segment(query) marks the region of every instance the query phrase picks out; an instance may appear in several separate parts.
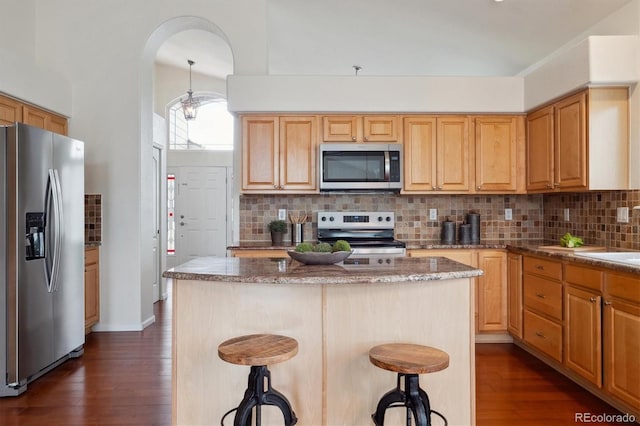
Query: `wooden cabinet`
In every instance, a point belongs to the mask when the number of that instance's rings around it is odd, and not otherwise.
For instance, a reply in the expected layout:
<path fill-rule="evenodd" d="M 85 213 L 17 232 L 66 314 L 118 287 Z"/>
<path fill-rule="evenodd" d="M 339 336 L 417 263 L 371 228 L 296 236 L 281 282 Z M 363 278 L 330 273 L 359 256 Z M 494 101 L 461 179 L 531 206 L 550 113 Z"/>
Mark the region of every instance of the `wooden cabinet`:
<path fill-rule="evenodd" d="M 579 265 L 565 264 L 564 297 L 564 337 L 563 341 L 564 363 L 569 369 L 583 377 L 598 387 L 602 387 L 602 326 L 601 297 L 603 274 L 600 270 Z"/>
<path fill-rule="evenodd" d="M 477 308 L 478 316 L 477 331 L 481 333 L 484 332 L 507 332 L 507 264 L 506 253 L 502 250 L 478 250 L 478 268 L 483 270 L 483 275 L 477 278 Z"/>
<path fill-rule="evenodd" d="M 530 256 L 523 256 L 523 315 L 524 341 L 533 347 L 561 363 L 562 361 L 562 264 L 556 261 Z"/>
<path fill-rule="evenodd" d="M 404 146 L 404 192 L 428 192 L 435 191 L 468 192 L 470 188 L 469 155 L 470 151 L 469 130 L 469 119 L 465 116 L 409 116 L 403 118 Z"/>
<path fill-rule="evenodd" d="M 519 339 L 523 339 L 523 306 L 522 283 L 522 255 L 514 253 L 508 253 L 507 258 L 507 328 L 509 333 L 514 337 Z"/>
<path fill-rule="evenodd" d="M 85 266 L 84 270 L 85 298 L 84 304 L 85 308 L 85 334 L 91 332 L 91 327 L 99 321 L 100 317 L 100 279 L 99 256 L 99 247 L 87 247 L 85 250 Z"/>
<path fill-rule="evenodd" d="M 628 89 L 620 87 L 587 89 L 527 114 L 527 192 L 537 192 L 596 190 L 620 190 L 629 188 Z"/>
<path fill-rule="evenodd" d="M 333 116 L 322 116 L 323 127 L 322 140 L 325 142 L 399 142 L 399 117 L 395 115 L 333 115 Z"/>
<path fill-rule="evenodd" d="M 475 134 L 475 189 L 479 192 L 501 193 L 518 192 L 524 192 L 524 116 L 487 116 L 474 118 Z"/>
<path fill-rule="evenodd" d="M 0 125 L 12 124 L 16 122 L 20 122 L 64 135 L 67 135 L 68 130 L 67 125 L 67 119 L 64 117 L 33 106 L 4 96 L 0 96 Z"/>
<path fill-rule="evenodd" d="M 16 122 L 22 122 L 22 104 L 10 98 L 0 96 L 0 125 L 10 125 Z"/>
<path fill-rule="evenodd" d="M 267 193 L 271 192 L 286 193 L 294 193 L 317 192 L 316 157 L 318 135 L 317 116 L 274 116 L 266 115 L 264 116 L 242 116 L 242 192 Z"/>
<path fill-rule="evenodd" d="M 604 385 L 607 392 L 634 408 L 636 413 L 640 412 L 640 281 L 639 275 L 626 274 L 618 272 L 606 271 L 605 276 L 604 309 L 603 323 L 604 327 Z"/>

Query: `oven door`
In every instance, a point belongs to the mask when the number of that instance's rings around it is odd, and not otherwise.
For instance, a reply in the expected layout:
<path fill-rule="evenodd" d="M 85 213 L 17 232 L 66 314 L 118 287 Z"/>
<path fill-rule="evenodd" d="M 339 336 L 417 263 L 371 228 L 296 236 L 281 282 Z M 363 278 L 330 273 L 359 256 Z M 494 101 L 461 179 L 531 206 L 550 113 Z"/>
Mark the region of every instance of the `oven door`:
<path fill-rule="evenodd" d="M 383 189 L 392 190 L 401 188 L 401 147 L 395 147 L 390 150 L 390 144 L 372 144 L 353 143 L 349 144 L 322 144 L 320 148 L 320 190 L 370 190 Z"/>

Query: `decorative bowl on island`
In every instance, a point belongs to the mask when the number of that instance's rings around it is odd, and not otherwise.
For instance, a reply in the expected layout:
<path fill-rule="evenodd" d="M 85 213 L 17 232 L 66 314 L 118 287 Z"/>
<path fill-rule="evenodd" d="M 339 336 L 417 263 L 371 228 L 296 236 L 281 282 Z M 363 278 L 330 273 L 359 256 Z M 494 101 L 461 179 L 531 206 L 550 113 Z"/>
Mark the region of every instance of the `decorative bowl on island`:
<path fill-rule="evenodd" d="M 328 265 L 337 263 L 349 257 L 353 251 L 320 252 L 298 252 L 294 250 L 288 250 L 287 253 L 293 259 L 307 265 Z"/>

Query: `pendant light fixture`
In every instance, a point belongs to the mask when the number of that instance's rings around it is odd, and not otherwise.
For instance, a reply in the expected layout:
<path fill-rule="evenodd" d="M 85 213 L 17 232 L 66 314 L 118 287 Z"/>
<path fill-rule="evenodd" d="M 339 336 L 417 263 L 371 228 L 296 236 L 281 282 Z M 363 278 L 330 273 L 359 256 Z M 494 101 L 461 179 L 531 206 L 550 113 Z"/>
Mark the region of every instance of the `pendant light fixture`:
<path fill-rule="evenodd" d="M 195 62 L 191 60 L 188 60 L 189 68 L 189 74 L 190 78 L 189 89 L 187 93 L 187 99 L 181 102 L 184 116 L 187 121 L 195 119 L 197 114 L 197 110 L 199 106 L 199 102 L 193 99 L 192 85 L 191 74 L 191 68 Z"/>

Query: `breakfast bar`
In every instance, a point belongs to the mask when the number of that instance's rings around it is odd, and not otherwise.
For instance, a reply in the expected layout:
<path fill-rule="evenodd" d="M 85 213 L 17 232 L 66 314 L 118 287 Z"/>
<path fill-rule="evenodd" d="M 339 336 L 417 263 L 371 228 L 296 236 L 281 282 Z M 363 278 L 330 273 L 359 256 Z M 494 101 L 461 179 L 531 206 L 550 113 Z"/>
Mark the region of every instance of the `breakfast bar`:
<path fill-rule="evenodd" d="M 449 354 L 449 368 L 423 377 L 421 384 L 428 394 L 433 408 L 446 416 L 451 426 L 475 424 L 474 342 L 472 282 L 482 271 L 442 257 L 418 258 L 398 257 L 389 265 L 364 266 L 340 263 L 332 265 L 304 265 L 290 258 L 199 258 L 165 272 L 164 276 L 173 279 L 173 318 L 172 421 L 174 425 L 218 424 L 224 413 L 237 406 L 245 389 L 248 370 L 225 362 L 217 356 L 218 345 L 228 339 L 245 334 L 268 333 L 290 336 L 298 341 L 298 355 L 284 363 L 271 366 L 273 386 L 289 398 L 300 425 L 372 425 L 371 416 L 381 395 L 396 386 L 395 374 L 375 367 L 369 362 L 368 349 L 383 343 L 409 343 L 433 346 Z M 262 425 L 281 425 L 283 417 L 272 407 L 264 407 Z M 404 424 L 404 409 L 392 409 L 387 414 L 388 424 Z"/>

